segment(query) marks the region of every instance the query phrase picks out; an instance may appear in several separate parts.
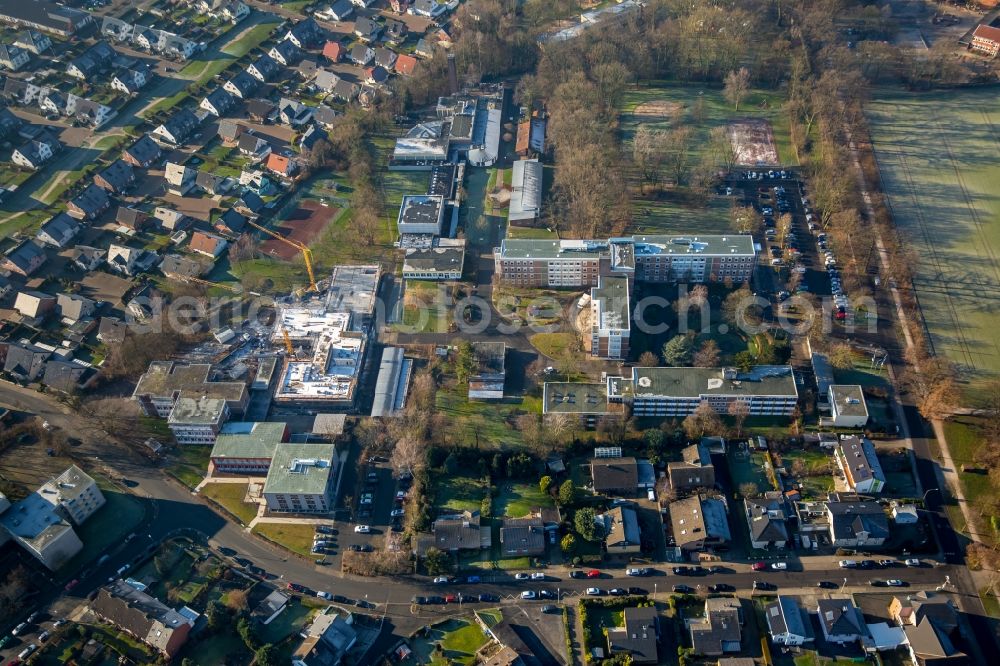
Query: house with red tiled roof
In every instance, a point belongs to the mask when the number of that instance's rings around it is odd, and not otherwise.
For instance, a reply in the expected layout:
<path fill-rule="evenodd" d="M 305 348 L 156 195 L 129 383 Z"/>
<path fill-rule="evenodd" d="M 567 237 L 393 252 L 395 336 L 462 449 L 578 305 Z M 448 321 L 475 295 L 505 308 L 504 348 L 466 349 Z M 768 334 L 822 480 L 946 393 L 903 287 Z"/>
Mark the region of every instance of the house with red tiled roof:
<path fill-rule="evenodd" d="M 395 71 L 399 74 L 404 75 L 412 75 L 417 63 L 417 59 L 410 55 L 400 54 L 397 58 L 394 67 Z"/>
<path fill-rule="evenodd" d="M 271 171 L 285 177 L 291 176 L 297 169 L 296 163 L 289 157 L 276 153 L 272 152 L 268 157 L 266 164 L 266 168 Z"/>
<path fill-rule="evenodd" d="M 224 250 L 227 244 L 226 240 L 219 236 L 200 231 L 196 231 L 192 234 L 189 246 L 190 250 L 196 252 L 215 258 L 219 256 Z"/>
<path fill-rule="evenodd" d="M 972 41 L 970 45 L 971 49 L 985 54 L 991 57 L 996 57 L 1000 51 L 1000 28 L 984 25 L 978 25 L 973 34 Z"/>
<path fill-rule="evenodd" d="M 345 51 L 344 47 L 340 42 L 332 41 L 328 41 L 324 46 L 322 53 L 322 55 L 332 62 L 339 62 L 343 56 Z"/>

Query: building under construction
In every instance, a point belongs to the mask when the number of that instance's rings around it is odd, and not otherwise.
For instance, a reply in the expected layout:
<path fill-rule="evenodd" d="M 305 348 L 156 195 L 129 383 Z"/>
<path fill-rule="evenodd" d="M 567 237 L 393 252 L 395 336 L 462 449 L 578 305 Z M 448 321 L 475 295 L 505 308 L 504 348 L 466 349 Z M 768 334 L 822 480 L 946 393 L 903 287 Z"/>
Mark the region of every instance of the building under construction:
<path fill-rule="evenodd" d="M 354 407 L 359 379 L 368 347 L 381 272 L 379 266 L 339 266 L 333 271 L 327 293 L 323 297 L 304 303 L 278 306 L 272 337 L 273 345 L 287 349 L 273 401 L 279 404 L 291 404 L 348 411 Z"/>

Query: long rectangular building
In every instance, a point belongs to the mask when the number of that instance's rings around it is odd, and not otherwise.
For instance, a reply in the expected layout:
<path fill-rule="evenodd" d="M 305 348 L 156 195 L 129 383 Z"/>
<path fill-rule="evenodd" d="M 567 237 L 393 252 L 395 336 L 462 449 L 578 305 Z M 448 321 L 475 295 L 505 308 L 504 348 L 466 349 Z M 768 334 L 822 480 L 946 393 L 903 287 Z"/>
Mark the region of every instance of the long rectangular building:
<path fill-rule="evenodd" d="M 599 358 L 614 359 L 628 359 L 630 344 L 630 299 L 629 280 L 624 277 L 608 277 L 602 279 L 599 286 L 591 290 L 591 356 Z"/>
<path fill-rule="evenodd" d="M 706 402 L 720 414 L 726 414 L 733 402 L 743 402 L 748 406 L 750 416 L 789 416 L 796 407 L 798 396 L 794 374 L 791 366 L 755 366 L 745 373 L 732 368 L 648 367 L 633 367 L 631 378 L 609 377 L 607 381 L 607 396 L 609 402 L 631 403 L 634 416 L 684 417 L 692 413 L 702 402 Z"/>
<path fill-rule="evenodd" d="M 675 282 L 712 282 L 730 280 L 734 283 L 746 282 L 751 278 L 756 261 L 756 249 L 751 236 L 747 235 L 639 236 L 601 240 L 532 240 L 506 239 L 494 251 L 496 273 L 503 282 L 525 287 L 595 287 L 602 276 L 617 274 L 634 275 L 635 281 L 656 283 Z"/>

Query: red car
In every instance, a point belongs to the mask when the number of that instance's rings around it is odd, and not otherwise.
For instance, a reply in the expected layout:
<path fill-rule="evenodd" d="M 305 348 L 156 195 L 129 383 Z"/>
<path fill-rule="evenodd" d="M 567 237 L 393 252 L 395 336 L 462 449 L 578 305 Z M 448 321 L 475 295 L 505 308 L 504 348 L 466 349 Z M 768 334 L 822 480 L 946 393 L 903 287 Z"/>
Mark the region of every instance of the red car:
<path fill-rule="evenodd" d="M 599 570 L 593 569 L 588 571 L 586 575 L 588 579 L 589 578 L 598 578 L 601 576 L 601 572 Z"/>
<path fill-rule="evenodd" d="M 303 592 L 305 588 L 301 585 L 296 583 L 290 582 L 287 585 L 287 589 L 292 590 L 298 592 Z"/>
<path fill-rule="evenodd" d="M 79 581 L 78 579 L 74 579 L 65 585 L 64 590 L 68 592 L 75 588 L 78 585 Z"/>
<path fill-rule="evenodd" d="M 766 562 L 757 562 L 752 565 L 752 571 L 763 571 L 768 569 Z"/>
<path fill-rule="evenodd" d="M 444 597 L 446 603 L 456 603 L 457 601 L 457 596 L 453 594 L 449 594 Z"/>

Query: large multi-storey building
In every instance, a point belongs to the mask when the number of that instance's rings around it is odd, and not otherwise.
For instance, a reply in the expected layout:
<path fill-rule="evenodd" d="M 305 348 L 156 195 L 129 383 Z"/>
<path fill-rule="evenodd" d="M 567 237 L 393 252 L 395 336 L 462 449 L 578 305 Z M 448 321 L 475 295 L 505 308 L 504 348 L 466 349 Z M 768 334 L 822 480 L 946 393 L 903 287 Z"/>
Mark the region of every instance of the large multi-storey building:
<path fill-rule="evenodd" d="M 613 359 L 626 359 L 629 353 L 630 337 L 630 301 L 629 280 L 625 277 L 607 277 L 600 280 L 600 285 L 591 290 L 591 331 L 590 352 L 593 357 Z"/>
<path fill-rule="evenodd" d="M 789 416 L 796 407 L 798 396 L 793 370 L 790 366 L 755 366 L 746 373 L 732 368 L 644 367 L 633 367 L 631 378 L 609 377 L 607 381 L 607 401 L 630 403 L 636 416 L 684 417 L 694 412 L 702 402 L 707 402 L 717 413 L 726 414 L 732 402 L 746 403 L 750 416 Z"/>
<path fill-rule="evenodd" d="M 248 394 L 245 382 L 222 382 L 210 381 L 211 364 L 183 364 L 170 361 L 158 361 L 151 363 L 147 371 L 140 379 L 132 395 L 147 416 L 165 418 L 169 416 L 177 400 L 183 394 L 189 397 L 194 394 L 201 396 L 225 400 L 230 411 L 235 414 L 242 414 L 248 401 Z"/>
<path fill-rule="evenodd" d="M 106 503 L 104 496 L 93 478 L 86 474 L 77 465 L 72 465 L 60 475 L 42 485 L 37 492 L 55 507 L 59 508 L 75 525 L 82 525 L 89 517 Z"/>
<path fill-rule="evenodd" d="M 287 424 L 275 422 L 232 422 L 223 426 L 217 437 L 210 456 L 212 474 L 241 474 L 262 476 L 266 475 L 277 447 L 282 443 L 288 441 L 289 435 Z"/>
<path fill-rule="evenodd" d="M 332 510 L 335 498 L 339 459 L 332 444 L 301 444 L 289 443 L 276 447 L 263 490 L 263 495 L 269 511 L 297 513 L 325 513 Z"/>
<path fill-rule="evenodd" d="M 214 444 L 219 433 L 230 414 L 226 401 L 220 398 L 212 398 L 203 396 L 193 397 L 186 397 L 182 395 L 176 402 L 167 419 L 168 426 L 179 444 L 193 444 L 210 445 Z"/>
<path fill-rule="evenodd" d="M 525 287 L 595 287 L 603 276 L 622 275 L 640 282 L 705 282 L 729 280 L 736 284 L 750 280 L 756 261 L 756 250 L 751 236 L 745 235 L 717 236 L 638 236 L 605 240 L 528 240 L 506 239 L 494 251 L 496 273 L 502 281 Z"/>

